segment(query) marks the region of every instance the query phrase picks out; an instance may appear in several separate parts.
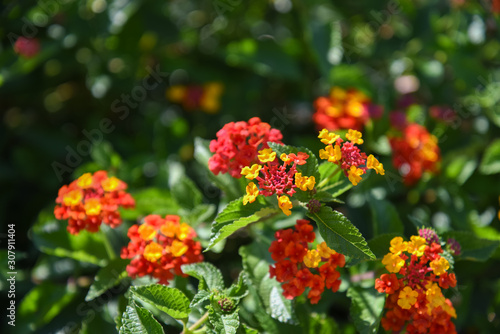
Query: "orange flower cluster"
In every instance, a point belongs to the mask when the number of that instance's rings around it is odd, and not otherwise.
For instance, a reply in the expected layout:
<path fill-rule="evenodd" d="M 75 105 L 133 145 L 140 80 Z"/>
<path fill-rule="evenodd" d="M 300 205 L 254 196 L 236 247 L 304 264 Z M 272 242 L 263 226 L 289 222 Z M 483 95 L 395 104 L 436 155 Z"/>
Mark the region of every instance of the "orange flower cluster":
<path fill-rule="evenodd" d="M 308 244 L 315 240 L 315 234 L 308 220 L 302 219 L 296 221 L 295 230 L 290 229 L 280 230 L 275 233 L 276 240 L 273 241 L 269 249 L 271 256 L 276 263 L 270 266 L 270 274 L 271 278 L 276 277 L 277 281 L 283 283 L 283 295 L 288 299 L 292 299 L 304 293 L 306 288 L 310 288 L 307 296 L 312 304 L 317 304 L 325 288 L 330 289 L 334 292 L 338 290 L 341 283 L 340 274 L 335 268 L 345 266 L 345 257 L 331 249 L 323 242 L 314 249 L 309 250 Z"/>
<path fill-rule="evenodd" d="M 320 97 L 315 100 L 314 105 L 316 111 L 313 116 L 313 120 L 318 130 L 325 128 L 332 131 L 340 129 L 353 129 L 361 131 L 371 116 L 376 118 L 381 116 L 383 107 L 372 104 L 370 99 L 365 94 L 358 90 L 354 89 L 345 90 L 339 87 L 332 87 L 328 97 Z"/>
<path fill-rule="evenodd" d="M 168 285 L 168 280 L 174 279 L 175 275 L 186 277 L 181 268 L 182 265 L 204 261 L 201 252 L 202 248 L 199 242 L 192 240 L 197 236 L 195 231 L 188 224 L 180 222 L 180 217 L 175 215 L 167 215 L 164 219 L 157 215 L 149 215 L 144 218 L 144 223 L 140 225 L 135 224 L 129 228 L 127 236 L 131 239 L 127 247 L 123 247 L 121 253 L 121 258 L 133 259 L 126 269 L 130 277 L 135 278 L 147 275 L 159 279 L 159 283 Z"/>
<path fill-rule="evenodd" d="M 182 85 L 175 85 L 168 88 L 167 87 L 166 94 L 167 99 L 172 102 L 181 104 L 185 110 L 190 111 L 199 109 L 207 113 L 215 113 L 219 111 L 220 107 L 220 96 L 222 93 L 224 88 L 222 84 L 218 82 L 209 82 L 203 85 L 190 85 L 186 86 Z"/>
<path fill-rule="evenodd" d="M 381 321 L 382 327 L 387 331 L 399 332 L 405 328 L 407 333 L 411 334 L 424 333 L 456 333 L 455 326 L 451 321 L 451 317 L 456 318 L 456 312 L 449 299 L 445 298 L 441 290 L 456 286 L 456 279 L 455 274 L 447 272 L 450 266 L 448 261 L 440 255 L 443 251 L 440 244 L 433 242 L 429 244 L 423 237 L 413 235 L 408 243 L 398 236 L 392 239 L 389 253 L 383 257 L 382 262 L 391 274 L 382 274 L 375 282 L 375 287 L 379 292 L 389 294 L 385 306 L 387 310 Z"/>
<path fill-rule="evenodd" d="M 393 163 L 403 177 L 405 185 L 412 185 L 419 181 L 424 171 L 437 172 L 440 159 L 440 151 L 437 142 L 437 138 L 429 133 L 426 128 L 418 124 L 413 123 L 406 126 L 402 131 L 402 137 L 393 137 L 389 139 L 393 152 Z"/>
<path fill-rule="evenodd" d="M 56 202 L 57 204 L 54 210 L 55 217 L 60 220 L 68 219 L 68 223 L 67 230 L 72 234 L 78 234 L 81 230 L 85 229 L 91 232 L 97 232 L 102 222 L 114 228 L 121 224 L 122 220 L 118 211 L 118 207 L 131 208 L 135 206 L 135 202 L 131 195 L 124 190 L 128 187 L 124 182 L 113 176 L 109 178 L 106 171 L 98 171 L 93 174 L 89 173 L 85 173 L 76 180 L 71 183 L 60 188 Z"/>

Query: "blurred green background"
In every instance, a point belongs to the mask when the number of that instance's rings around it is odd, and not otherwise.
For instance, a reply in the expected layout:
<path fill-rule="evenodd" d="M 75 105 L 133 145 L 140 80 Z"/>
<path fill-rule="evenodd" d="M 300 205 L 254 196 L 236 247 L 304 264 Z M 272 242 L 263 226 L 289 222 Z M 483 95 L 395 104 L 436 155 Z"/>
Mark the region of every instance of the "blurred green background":
<path fill-rule="evenodd" d="M 327 94 L 332 85 L 359 88 L 385 109 L 382 119 L 370 122 L 365 131 L 367 150 L 381 156 L 389 177 L 372 179 L 345 195 L 346 204 L 343 209 L 368 240 L 374 233 L 371 226 L 373 197 L 396 208 L 408 234 L 415 232 L 415 221 L 434 226 L 438 231 L 469 230 L 486 239 L 500 240 L 498 210 L 500 159 L 500 63 L 499 20 L 494 1 L 440 0 L 360 1 L 355 2 L 270 0 L 266 1 L 216 0 L 209 1 L 71 0 L 0 1 L 0 108 L 1 112 L 0 213 L 2 224 L 0 244 L 4 248 L 7 224 L 16 224 L 16 237 L 18 276 L 16 298 L 19 302 L 34 285 L 48 278 L 62 282 L 73 273 L 92 271 L 77 261 L 45 258 L 33 245 L 29 230 L 42 210 L 50 215 L 58 189 L 86 171 L 109 169 L 129 184 L 130 189 L 152 186 L 167 189 L 171 165 L 179 161 L 205 194 L 205 202 L 217 203 L 219 193 L 205 183 L 193 158 L 194 137 L 212 139 L 225 123 L 258 116 L 283 132 L 286 144 L 310 147 L 315 153 L 320 148 L 312 118 L 314 98 Z M 456 327 L 463 333 L 496 333 L 500 330 L 499 254 L 497 249 L 489 262 L 460 261 L 456 265 L 458 282 Z M 425 125 L 438 139 L 442 154 L 441 173 L 405 188 L 397 171 L 391 167 L 391 154 L 386 135 L 390 129 L 389 112 L 402 109 L 414 121 Z M 199 85 L 217 81 L 223 86 L 218 113 L 208 113 L 198 109 L 188 110 L 166 98 L 166 88 L 178 85 Z M 14 42 L 21 36 L 38 40 L 40 48 L 32 58 L 14 51 Z M 432 118 L 427 110 L 434 105 L 451 107 L 457 116 L 451 121 Z M 65 326 L 64 315 L 43 329 L 49 333 Z M 414 104 L 402 108 L 400 101 L 409 93 Z M 36 268 L 51 268 L 49 277 Z M 0 286 L 6 288 L 4 277 Z"/>

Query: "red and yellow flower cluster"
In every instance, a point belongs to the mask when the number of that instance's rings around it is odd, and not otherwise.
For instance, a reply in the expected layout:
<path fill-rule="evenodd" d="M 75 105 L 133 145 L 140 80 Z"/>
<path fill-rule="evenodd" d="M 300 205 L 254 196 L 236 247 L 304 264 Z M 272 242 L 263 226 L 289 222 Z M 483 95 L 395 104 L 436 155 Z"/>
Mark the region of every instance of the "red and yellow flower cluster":
<path fill-rule="evenodd" d="M 216 113 L 220 108 L 220 96 L 222 93 L 224 88 L 222 84 L 218 82 L 209 82 L 203 85 L 175 85 L 166 89 L 166 96 L 169 101 L 180 104 L 186 111 L 199 110 L 209 113 Z"/>
<path fill-rule="evenodd" d="M 243 199 L 243 205 L 254 202 L 258 195 L 268 196 L 277 195 L 278 203 L 281 210 L 287 215 L 291 214 L 290 210 L 293 206 L 289 196 L 291 196 L 296 192 L 295 188 L 305 191 L 313 190 L 315 183 L 315 176 L 302 176 L 302 173 L 298 172 L 296 166 L 305 164 L 310 155 L 302 152 L 286 154 L 284 153 L 280 155 L 281 164 L 277 158 L 277 154 L 270 148 L 259 151 L 258 158 L 261 164 L 254 164 L 250 167 L 244 167 L 241 172 L 247 179 L 252 180 L 257 179 L 259 187 L 257 187 L 254 182 L 250 182 L 246 188 L 246 194 Z"/>
<path fill-rule="evenodd" d="M 208 160 L 209 169 L 216 175 L 220 173 L 229 173 L 232 177 L 241 178 L 241 172 L 242 168 L 258 163 L 257 156 L 259 150 L 269 148 L 268 142 L 281 143 L 282 135 L 280 131 L 276 129 L 272 129 L 269 124 L 261 121 L 259 117 L 255 117 L 246 122 L 244 121 L 227 123 L 222 129 L 217 132 L 217 139 L 210 142 L 210 152 L 216 153 Z"/>
<path fill-rule="evenodd" d="M 412 236 L 411 241 L 407 242 L 400 237 L 393 238 L 390 244 L 390 252 L 384 256 L 382 262 L 391 274 L 382 274 L 375 282 L 375 287 L 379 292 L 388 294 L 385 306 L 387 310 L 381 321 L 382 326 L 387 331 L 399 332 L 405 328 L 406 333 L 456 333 L 455 326 L 451 321 L 451 317 L 456 318 L 456 313 L 449 299 L 445 298 L 441 290 L 456 286 L 456 279 L 455 274 L 447 272 L 450 267 L 449 262 L 441 255 L 443 251 L 440 244 L 435 242 L 427 242 L 425 238 L 418 236 Z"/>
<path fill-rule="evenodd" d="M 60 220 L 64 219 L 68 219 L 68 223 L 67 230 L 72 234 L 78 234 L 81 230 L 85 229 L 91 232 L 97 232 L 102 222 L 114 228 L 121 224 L 122 220 L 118 211 L 118 207 L 131 208 L 135 206 L 135 200 L 124 190 L 128 187 L 124 182 L 113 176 L 109 178 L 106 171 L 98 171 L 93 174 L 89 173 L 85 173 L 76 180 L 60 188 L 56 202 L 57 204 L 54 210 L 55 217 Z"/>
<path fill-rule="evenodd" d="M 283 295 L 288 299 L 292 299 L 304 293 L 306 288 L 310 289 L 307 296 L 312 304 L 317 304 L 325 288 L 330 289 L 334 292 L 338 290 L 341 283 L 340 274 L 335 268 L 345 266 L 345 256 L 328 247 L 324 241 L 318 245 L 316 249 L 309 249 L 308 244 L 315 240 L 315 234 L 308 220 L 301 219 L 296 222 L 295 229 L 278 230 L 275 234 L 276 241 L 273 241 L 269 249 L 272 259 L 277 263 L 270 266 L 270 274 L 271 278 L 276 277 L 277 281 L 283 283 Z"/>
<path fill-rule="evenodd" d="M 326 129 L 334 131 L 340 129 L 353 129 L 361 131 L 371 116 L 376 117 L 380 117 L 382 113 L 382 107 L 372 104 L 370 99 L 366 95 L 360 91 L 355 89 L 351 89 L 345 90 L 339 87 L 332 87 L 328 97 L 320 97 L 315 100 L 314 105 L 316 111 L 313 115 L 313 119 L 318 129 Z"/>
<path fill-rule="evenodd" d="M 345 141 L 338 135 L 325 129 L 320 131 L 318 138 L 320 138 L 321 142 L 327 146 L 319 151 L 320 158 L 328 161 L 337 164 L 349 179 L 353 185 L 357 185 L 362 180 L 361 176 L 366 173 L 367 169 L 374 169 L 377 174 L 385 175 L 385 171 L 382 164 L 371 154 L 367 157 L 365 153 L 360 151 L 356 144 L 362 144 L 363 141 L 361 132 L 351 129 L 349 129 L 346 135 L 347 141 Z"/>
<path fill-rule="evenodd" d="M 427 171 L 434 173 L 438 171 L 439 167 L 438 164 L 440 160 L 440 151 L 437 142 L 437 138 L 429 133 L 426 128 L 418 124 L 411 123 L 402 130 L 402 137 L 393 137 L 389 139 L 393 152 L 393 163 L 403 177 L 403 180 L 406 185 L 413 185 L 421 178 L 423 173 Z"/>
<path fill-rule="evenodd" d="M 193 240 L 196 236 L 196 232 L 188 224 L 180 222 L 180 217 L 175 215 L 167 215 L 164 219 L 158 215 L 149 215 L 144 218 L 144 223 L 140 225 L 135 224 L 130 227 L 127 235 L 131 240 L 127 247 L 122 248 L 121 254 L 121 258 L 128 259 L 132 259 L 126 269 L 130 277 L 134 278 L 148 275 L 158 279 L 160 284 L 168 285 L 168 280 L 174 279 L 175 275 L 185 276 L 181 269 L 182 265 L 204 261 L 201 252 L 202 248 L 199 242 Z"/>

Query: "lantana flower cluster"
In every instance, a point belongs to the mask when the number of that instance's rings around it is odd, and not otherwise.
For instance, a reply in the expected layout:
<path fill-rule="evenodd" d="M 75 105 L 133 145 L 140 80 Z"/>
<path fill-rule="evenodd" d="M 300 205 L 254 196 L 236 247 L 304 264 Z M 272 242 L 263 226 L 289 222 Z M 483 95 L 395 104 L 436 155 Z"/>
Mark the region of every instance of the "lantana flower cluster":
<path fill-rule="evenodd" d="M 172 279 L 176 276 L 187 276 L 181 271 L 181 266 L 185 264 L 195 263 L 203 261 L 203 257 L 201 253 L 202 248 L 199 242 L 194 240 L 197 236 L 195 230 L 186 223 L 181 223 L 179 216 L 173 215 L 168 215 L 164 218 L 158 215 L 149 215 L 144 218 L 144 221 L 142 225 L 135 224 L 130 227 L 127 234 L 130 239 L 128 246 L 122 248 L 121 254 L 121 258 L 128 259 L 132 259 L 126 269 L 130 277 L 134 278 L 148 275 L 158 279 L 160 284 L 168 285 L 168 281 Z"/>
<path fill-rule="evenodd" d="M 338 135 L 325 129 L 320 131 L 318 136 L 323 144 L 328 145 L 319 151 L 320 158 L 328 161 L 337 164 L 344 173 L 349 179 L 353 185 L 357 185 L 361 181 L 362 177 L 361 176 L 366 173 L 367 169 L 374 169 L 377 174 L 385 175 L 385 171 L 382 164 L 372 155 L 367 156 L 355 145 L 363 144 L 362 133 L 356 130 L 349 129 L 346 135 L 347 140 L 345 141 Z"/>
<path fill-rule="evenodd" d="M 23 56 L 26 58 L 31 58 L 35 56 L 39 53 L 40 49 L 40 42 L 35 38 L 28 38 L 20 36 L 16 41 L 14 45 L 14 51 L 18 54 Z"/>
<path fill-rule="evenodd" d="M 440 154 L 440 150 L 437 144 L 438 142 L 437 138 L 429 133 L 425 127 L 415 123 L 410 123 L 402 129 L 402 136 L 389 138 L 390 144 L 393 151 L 393 163 L 403 177 L 403 180 L 406 185 L 413 185 L 421 178 L 423 173 L 427 171 L 433 173 L 437 172 L 439 168 Z"/>
<path fill-rule="evenodd" d="M 442 256 L 443 250 L 432 233 L 423 233 L 428 237 L 429 242 L 422 236 L 412 236 L 409 242 L 405 241 L 400 237 L 393 238 L 390 243 L 389 253 L 385 255 L 382 261 L 389 274 L 382 274 L 375 282 L 375 287 L 379 292 L 388 294 L 385 306 L 387 310 L 381 321 L 383 328 L 388 331 L 399 332 L 405 329 L 407 333 L 457 333 L 451 319 L 456 317 L 456 312 L 450 300 L 444 297 L 442 290 L 455 287 L 457 282 L 455 274 L 448 272 L 450 265 L 447 259 Z"/>
<path fill-rule="evenodd" d="M 98 171 L 93 174 L 89 173 L 85 173 L 76 180 L 67 185 L 62 186 L 59 191 L 54 212 L 56 219 L 63 220 L 68 220 L 67 230 L 72 234 L 76 235 L 82 230 L 86 229 L 90 232 L 97 232 L 102 222 L 114 228 L 120 225 L 122 221 L 118 208 L 131 208 L 135 206 L 135 202 L 131 195 L 125 191 L 127 187 L 126 183 L 113 176 L 109 177 L 106 171 Z"/>
<path fill-rule="evenodd" d="M 316 181 L 314 176 L 303 176 L 302 173 L 297 171 L 297 165 L 305 165 L 310 155 L 302 152 L 286 154 L 282 153 L 278 159 L 277 154 L 270 148 L 259 151 L 258 158 L 261 164 L 254 164 L 249 167 L 244 167 L 241 172 L 248 180 L 258 180 L 258 187 L 254 182 L 250 182 L 246 188 L 246 194 L 243 198 L 243 205 L 254 202 L 259 194 L 268 197 L 277 194 L 278 204 L 281 210 L 287 215 L 291 214 L 290 210 L 293 206 L 289 196 L 291 196 L 296 192 L 296 188 L 305 191 L 313 190 Z"/>
<path fill-rule="evenodd" d="M 269 249 L 272 258 L 276 263 L 270 266 L 270 274 L 271 278 L 275 277 L 277 281 L 282 283 L 283 295 L 288 299 L 292 299 L 303 294 L 308 287 L 309 291 L 307 296 L 312 304 L 317 304 L 325 288 L 330 289 L 334 292 L 338 291 L 341 283 L 340 274 L 336 268 L 345 266 L 345 256 L 328 247 L 324 241 L 315 248 L 317 249 L 309 249 L 309 243 L 314 242 L 315 238 L 313 227 L 308 220 L 301 219 L 296 222 L 295 229 L 290 229 L 280 230 L 275 233 L 276 240 L 273 241 Z"/>
<path fill-rule="evenodd" d="M 314 105 L 316 111 L 313 115 L 313 119 L 318 129 L 325 128 L 332 131 L 340 129 L 353 129 L 361 131 L 371 116 L 376 118 L 381 116 L 383 111 L 381 106 L 372 104 L 371 100 L 365 94 L 358 90 L 354 89 L 345 90 L 339 87 L 332 87 L 328 97 L 320 97 L 315 100 Z"/>
<path fill-rule="evenodd" d="M 181 104 L 186 111 L 199 110 L 212 114 L 218 112 L 220 108 L 220 98 L 225 86 L 218 82 L 209 82 L 202 85 L 175 85 L 168 88 L 165 93 L 168 100 L 175 103 Z"/>
<path fill-rule="evenodd" d="M 222 129 L 217 132 L 217 139 L 210 142 L 210 151 L 215 153 L 208 161 L 209 168 L 216 176 L 220 173 L 228 173 L 235 178 L 242 178 L 241 170 L 245 167 L 259 162 L 257 156 L 259 150 L 269 148 L 267 142 L 272 142 L 282 144 L 281 140 L 283 137 L 280 131 L 272 128 L 269 124 L 261 121 L 259 117 L 254 117 L 247 122 L 243 121 L 226 123 Z"/>

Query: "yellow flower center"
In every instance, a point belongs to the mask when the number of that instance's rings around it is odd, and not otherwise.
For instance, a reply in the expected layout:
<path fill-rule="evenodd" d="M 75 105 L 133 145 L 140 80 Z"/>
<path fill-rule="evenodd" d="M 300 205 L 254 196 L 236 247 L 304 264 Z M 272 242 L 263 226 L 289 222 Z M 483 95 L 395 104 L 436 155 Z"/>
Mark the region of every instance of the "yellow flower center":
<path fill-rule="evenodd" d="M 146 260 L 151 262 L 155 262 L 159 259 L 161 258 L 163 250 L 162 246 L 155 242 L 152 242 L 146 246 L 144 250 L 143 255 Z"/>
<path fill-rule="evenodd" d="M 100 214 L 101 210 L 101 204 L 99 200 L 95 198 L 91 198 L 91 199 L 86 200 L 84 207 L 85 211 L 88 216 L 95 216 Z"/>

